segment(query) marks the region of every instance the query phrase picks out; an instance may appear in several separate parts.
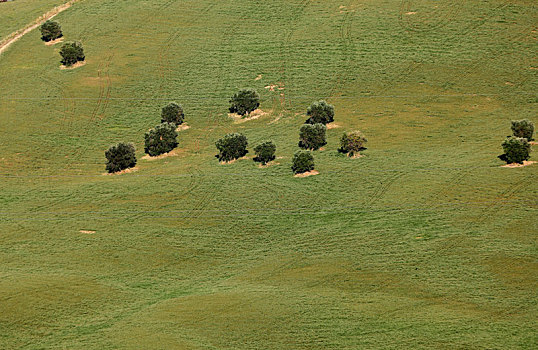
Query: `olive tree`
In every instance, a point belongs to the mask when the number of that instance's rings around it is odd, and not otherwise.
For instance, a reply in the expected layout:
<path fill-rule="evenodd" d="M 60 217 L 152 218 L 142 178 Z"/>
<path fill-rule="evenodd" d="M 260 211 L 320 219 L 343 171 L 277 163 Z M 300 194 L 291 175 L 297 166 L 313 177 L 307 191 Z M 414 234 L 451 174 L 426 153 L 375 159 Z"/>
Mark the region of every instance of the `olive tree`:
<path fill-rule="evenodd" d="M 323 100 L 315 102 L 310 105 L 307 110 L 307 116 L 310 116 L 306 121 L 307 124 L 315 124 L 320 123 L 325 125 L 334 121 L 334 106 L 330 104 Z"/>
<path fill-rule="evenodd" d="M 534 127 L 534 123 L 531 121 L 527 119 L 522 119 L 524 120 L 512 120 L 511 123 L 511 128 L 514 136 L 517 137 L 521 138 L 525 138 L 529 141 L 533 140 Z"/>
<path fill-rule="evenodd" d="M 353 132 L 344 133 L 340 140 L 340 147 L 339 151 L 343 153 L 349 154 L 351 156 L 355 155 L 355 153 L 359 153 L 360 151 L 365 149 L 364 145 L 368 141 L 360 131 L 351 131 Z"/>
<path fill-rule="evenodd" d="M 503 141 L 502 145 L 504 152 L 503 158 L 508 164 L 513 163 L 522 163 L 530 158 L 531 147 L 529 143 L 526 138 L 521 138 L 510 136 Z"/>
<path fill-rule="evenodd" d="M 298 174 L 314 170 L 314 158 L 310 151 L 300 150 L 294 154 L 292 161 L 292 169 L 295 174 Z"/>
<path fill-rule="evenodd" d="M 50 41 L 55 40 L 63 36 L 62 32 L 61 27 L 58 22 L 49 20 L 46 21 L 46 22 L 41 25 L 40 30 L 42 35 L 41 39 L 46 42 Z"/>
<path fill-rule="evenodd" d="M 81 42 L 67 42 L 61 47 L 60 54 L 62 58 L 61 63 L 66 66 L 70 66 L 80 61 L 84 61 L 85 59 L 84 51 Z"/>
<path fill-rule="evenodd" d="M 275 157 L 276 147 L 272 141 L 267 141 L 255 147 L 254 150 L 256 156 L 253 161 L 260 162 L 264 165 L 269 162 L 275 159 Z"/>
<path fill-rule="evenodd" d="M 175 124 L 171 123 L 162 123 L 145 133 L 145 153 L 151 156 L 157 156 L 169 152 L 175 148 L 176 148 L 178 144 L 177 139 L 178 133 L 177 133 Z"/>
<path fill-rule="evenodd" d="M 248 152 L 247 148 L 248 144 L 247 138 L 243 135 L 238 133 L 230 133 L 218 140 L 215 144 L 219 152 L 216 156 L 219 160 L 225 162 L 240 158 L 246 155 Z"/>
<path fill-rule="evenodd" d="M 229 101 L 231 105 L 229 109 L 230 113 L 236 113 L 242 116 L 248 115 L 259 107 L 260 103 L 260 96 L 255 90 L 251 89 L 243 89 L 236 93 L 235 93 Z"/>
<path fill-rule="evenodd" d="M 300 132 L 300 136 L 299 147 L 305 149 L 316 150 L 326 144 L 326 126 L 320 123 L 315 124 L 305 124 L 301 127 Z"/>
<path fill-rule="evenodd" d="M 161 115 L 161 123 L 173 123 L 177 126 L 181 125 L 184 121 L 184 112 L 182 106 L 175 102 L 170 102 L 169 104 L 162 108 Z"/>
<path fill-rule="evenodd" d="M 112 146 L 105 152 L 105 156 L 107 160 L 106 166 L 106 170 L 110 173 L 116 172 L 136 166 L 137 159 L 136 161 L 135 148 L 132 143 L 126 143 L 122 142 Z"/>

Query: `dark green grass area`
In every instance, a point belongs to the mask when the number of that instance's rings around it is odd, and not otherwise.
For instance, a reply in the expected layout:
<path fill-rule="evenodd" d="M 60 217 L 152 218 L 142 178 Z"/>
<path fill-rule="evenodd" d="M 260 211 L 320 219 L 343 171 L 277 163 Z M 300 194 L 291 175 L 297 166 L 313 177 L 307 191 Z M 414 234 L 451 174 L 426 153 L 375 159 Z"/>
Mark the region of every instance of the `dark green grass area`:
<path fill-rule="evenodd" d="M 42 45 L 37 30 L 26 35 L 0 57 L 0 277 L 0 348 L 105 349 L 532 349 L 537 347 L 537 164 L 521 168 L 500 168 L 501 141 L 510 133 L 510 119 L 537 118 L 537 5 L 532 1 L 305 1 L 142 1 L 84 0 L 57 16 L 67 39 L 83 42 L 87 64 L 74 70 L 60 70 L 59 48 Z M 328 145 L 313 154 L 319 175 L 295 179 L 290 167 L 308 104 L 323 97 L 336 106 L 335 127 L 328 130 Z M 189 129 L 179 132 L 179 147 L 171 156 L 155 160 L 143 159 L 143 133 L 160 122 L 160 109 L 170 101 L 182 103 Z M 261 93 L 263 117 L 238 123 L 227 116 L 228 98 L 239 89 L 251 87 Z M 138 160 L 136 172 L 105 176 L 105 149 L 120 141 L 136 143 Z M 223 166 L 216 158 L 215 141 L 229 132 L 241 132 L 249 138 L 249 157 Z M 369 140 L 363 158 L 351 159 L 336 152 L 343 131 L 361 130 Z M 272 139 L 277 147 L 276 161 L 265 169 L 252 161 L 254 145 Z"/>

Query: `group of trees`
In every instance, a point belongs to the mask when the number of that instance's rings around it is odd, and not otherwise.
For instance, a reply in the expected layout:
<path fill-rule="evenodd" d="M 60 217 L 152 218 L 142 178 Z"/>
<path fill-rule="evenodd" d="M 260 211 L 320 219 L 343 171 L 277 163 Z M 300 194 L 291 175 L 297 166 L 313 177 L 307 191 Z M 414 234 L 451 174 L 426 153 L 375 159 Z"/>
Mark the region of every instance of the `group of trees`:
<path fill-rule="evenodd" d="M 300 128 L 299 137 L 299 149 L 293 156 L 291 168 L 296 175 L 313 170 L 315 166 L 312 151 L 318 150 L 327 143 L 326 136 L 327 124 L 334 121 L 334 107 L 325 101 L 321 100 L 311 104 L 307 110 L 308 118 Z M 167 153 L 177 147 L 178 126 L 184 123 L 185 117 L 183 107 L 175 102 L 171 102 L 161 109 L 161 123 L 145 133 L 144 138 L 144 152 L 152 157 Z M 240 133 L 230 133 L 216 141 L 215 145 L 218 151 L 217 158 L 223 162 L 229 162 L 244 157 L 248 152 L 248 141 L 246 136 Z M 107 159 L 106 170 L 111 173 L 134 167 L 136 163 L 135 146 L 131 143 L 120 143 L 110 147 L 105 153 Z M 243 116 L 247 115 L 259 107 L 259 94 L 254 90 L 244 89 L 233 95 L 230 101 L 230 112 L 239 114 Z M 363 150 L 367 139 L 358 131 L 343 133 L 340 142 L 340 147 L 338 151 L 352 156 Z M 273 141 L 266 141 L 259 144 L 254 148 L 255 156 L 253 160 L 264 165 L 274 160 L 277 148 Z"/>
<path fill-rule="evenodd" d="M 520 164 L 529 159 L 531 150 L 531 146 L 530 141 L 533 141 L 534 125 L 532 121 L 525 119 L 521 120 L 515 120 L 511 121 L 511 127 L 513 135 L 509 136 L 503 141 L 502 145 L 504 153 L 500 158 L 506 161 L 508 164 L 513 163 L 518 163 Z"/>
<path fill-rule="evenodd" d="M 77 63 L 85 60 L 85 56 L 83 47 L 81 43 L 77 41 L 63 43 L 65 44 L 60 48 L 60 54 L 62 58 L 61 63 L 66 66 L 70 66 Z M 59 22 L 49 20 L 42 24 L 40 28 L 42 36 L 41 39 L 46 42 L 52 41 L 63 37 L 63 33 Z"/>
<path fill-rule="evenodd" d="M 152 157 L 167 153 L 176 148 L 178 144 L 177 138 L 178 136 L 177 127 L 184 123 L 185 116 L 182 106 L 175 102 L 171 102 L 161 109 L 161 123 L 145 133 L 144 138 L 144 149 L 145 153 Z M 106 169 L 110 174 L 136 166 L 135 146 L 131 143 L 120 143 L 110 147 L 105 153 L 105 157 L 107 158 Z"/>

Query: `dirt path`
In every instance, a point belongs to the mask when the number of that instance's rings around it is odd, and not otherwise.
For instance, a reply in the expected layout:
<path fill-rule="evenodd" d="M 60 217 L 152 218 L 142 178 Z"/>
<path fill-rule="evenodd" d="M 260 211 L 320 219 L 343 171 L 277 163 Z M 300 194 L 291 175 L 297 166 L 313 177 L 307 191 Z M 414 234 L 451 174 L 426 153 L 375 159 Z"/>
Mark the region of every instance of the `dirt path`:
<path fill-rule="evenodd" d="M 43 23 L 48 20 L 53 18 L 58 14 L 64 11 L 80 0 L 70 0 L 64 4 L 56 7 L 49 11 L 44 14 L 23 28 L 16 31 L 12 33 L 0 41 L 0 55 L 5 51 L 14 43 L 24 36 L 26 34 L 38 27 Z"/>

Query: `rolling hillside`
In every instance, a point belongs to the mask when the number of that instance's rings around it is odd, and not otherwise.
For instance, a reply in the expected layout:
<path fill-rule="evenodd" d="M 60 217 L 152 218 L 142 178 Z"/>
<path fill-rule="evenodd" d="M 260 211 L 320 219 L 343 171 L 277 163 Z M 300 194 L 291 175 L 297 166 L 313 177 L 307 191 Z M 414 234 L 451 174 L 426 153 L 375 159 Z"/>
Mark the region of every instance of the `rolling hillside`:
<path fill-rule="evenodd" d="M 510 120 L 528 118 L 537 123 L 538 81 L 538 5 L 535 1 L 391 0 L 196 0 L 82 0 L 57 16 L 67 40 L 81 40 L 86 51 L 87 65 L 73 70 L 59 70 L 59 46 L 44 46 L 37 29 L 26 35 L 0 55 L 0 349 L 532 349 L 537 347 L 538 231 L 538 165 L 506 169 L 497 157 L 502 153 L 501 142 L 510 132 Z M 314 155 L 319 176 L 295 179 L 290 168 L 307 105 L 322 98 L 336 106 L 335 128 L 328 130 L 328 144 Z M 144 132 L 160 122 L 160 109 L 171 100 L 183 104 L 189 129 L 180 132 L 178 149 L 168 158 L 144 160 Z M 62 1 L 18 1 L 0 4 L 1 38 L 25 25 Z M 227 114 L 229 96 L 242 87 L 256 88 L 262 98 L 261 109 L 268 113 L 255 121 L 235 122 Z M 121 175 L 105 175 L 104 151 L 119 140 L 136 143 L 138 160 L 136 171 Z M 228 132 L 241 132 L 249 138 L 250 158 L 222 166 L 215 157 L 215 141 Z M 350 159 L 336 152 L 343 131 L 361 130 L 369 140 L 364 158 Z M 261 169 L 252 160 L 253 146 L 270 139 L 277 145 L 277 164 Z"/>

